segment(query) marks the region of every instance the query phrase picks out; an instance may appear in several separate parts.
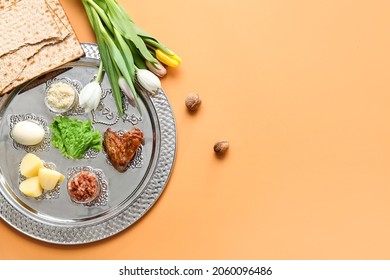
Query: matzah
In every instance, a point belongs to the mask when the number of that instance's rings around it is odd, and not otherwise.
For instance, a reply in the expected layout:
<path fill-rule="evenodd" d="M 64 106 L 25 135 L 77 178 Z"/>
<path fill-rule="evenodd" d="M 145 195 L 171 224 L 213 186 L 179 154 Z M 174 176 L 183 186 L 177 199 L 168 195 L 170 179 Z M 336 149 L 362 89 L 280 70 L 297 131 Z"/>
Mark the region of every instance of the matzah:
<path fill-rule="evenodd" d="M 54 13 L 50 8 L 49 12 L 52 14 L 54 21 L 55 21 L 60 32 L 60 37 L 44 40 L 36 44 L 23 46 L 11 53 L 8 53 L 0 57 L 0 92 L 2 91 L 19 77 L 22 73 L 25 68 L 28 64 L 28 60 L 36 54 L 38 53 L 41 48 L 47 45 L 58 43 L 60 39 L 61 40 L 65 39 L 69 34 L 67 27 L 63 23 Z"/>
<path fill-rule="evenodd" d="M 8 7 L 0 12 L 0 43 L 0 57 L 7 53 L 15 52 L 19 48 L 26 45 L 32 45 L 41 42 L 45 40 L 54 38 L 59 40 L 61 36 L 61 32 L 53 17 L 51 12 L 45 0 L 22 0 Z M 33 18 L 31 15 L 31 9 L 34 9 Z"/>
<path fill-rule="evenodd" d="M 1 11 L 16 3 L 20 1 L 21 0 L 0 0 L 0 11 Z"/>
<path fill-rule="evenodd" d="M 45 1 L 62 34 L 60 42 L 52 42 L 45 44 L 42 41 L 42 45 L 36 44 L 35 47 L 36 53 L 25 61 L 25 66 L 22 70 L 12 81 L 12 82 L 2 89 L 0 88 L 0 95 L 5 93 L 25 82 L 32 79 L 41 74 L 49 71 L 70 61 L 77 59 L 83 55 L 83 51 L 80 44 L 60 3 L 58 0 L 47 0 Z M 29 0 L 6 0 L 8 7 L 20 2 Z M 33 48 L 33 44 L 32 46 L 26 46 L 26 49 Z M 64 32 L 68 35 L 64 38 Z M 5 5 L 3 1 L 0 6 Z M 1 76 L 0 78 L 0 85 L 1 83 Z"/>

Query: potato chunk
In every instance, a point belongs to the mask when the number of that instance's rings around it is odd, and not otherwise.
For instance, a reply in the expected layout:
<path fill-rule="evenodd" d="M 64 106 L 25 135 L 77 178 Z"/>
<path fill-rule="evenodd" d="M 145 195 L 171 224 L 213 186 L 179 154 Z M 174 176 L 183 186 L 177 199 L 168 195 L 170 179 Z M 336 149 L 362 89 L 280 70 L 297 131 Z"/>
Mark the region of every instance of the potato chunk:
<path fill-rule="evenodd" d="M 64 175 L 59 172 L 55 170 L 52 170 L 44 167 L 39 169 L 39 173 L 38 175 L 40 184 L 42 188 L 46 190 L 50 190 L 54 189 L 57 184 L 62 182 L 65 178 Z"/>
<path fill-rule="evenodd" d="M 36 176 L 38 176 L 39 169 L 43 167 L 43 163 L 41 159 L 37 156 L 31 153 L 27 153 L 23 158 L 21 162 L 20 169 L 21 175 L 26 176 L 24 177 L 30 178 Z"/>
<path fill-rule="evenodd" d="M 27 179 L 20 184 L 19 187 L 20 191 L 27 196 L 32 197 L 38 197 L 43 194 L 43 190 L 40 185 L 38 176 L 36 176 Z"/>

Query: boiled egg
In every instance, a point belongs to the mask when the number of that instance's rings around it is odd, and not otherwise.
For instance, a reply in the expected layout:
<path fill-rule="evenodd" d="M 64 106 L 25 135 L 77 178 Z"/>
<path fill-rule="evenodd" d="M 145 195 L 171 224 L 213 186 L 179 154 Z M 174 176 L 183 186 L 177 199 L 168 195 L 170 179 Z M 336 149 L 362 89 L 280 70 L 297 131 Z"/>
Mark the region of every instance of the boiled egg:
<path fill-rule="evenodd" d="M 44 129 L 38 124 L 32 121 L 21 121 L 16 124 L 13 128 L 11 132 L 11 135 L 14 140 L 18 143 L 22 145 L 27 145 L 29 146 L 38 144 L 43 140 L 45 133 Z"/>

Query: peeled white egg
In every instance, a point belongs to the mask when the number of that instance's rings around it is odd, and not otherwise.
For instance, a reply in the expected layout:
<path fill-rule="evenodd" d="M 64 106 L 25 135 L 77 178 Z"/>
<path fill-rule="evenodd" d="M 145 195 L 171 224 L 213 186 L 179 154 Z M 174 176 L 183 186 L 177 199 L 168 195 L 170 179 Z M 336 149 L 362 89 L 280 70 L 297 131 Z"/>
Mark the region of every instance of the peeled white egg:
<path fill-rule="evenodd" d="M 37 145 L 43 140 L 45 133 L 44 129 L 38 124 L 34 122 L 30 121 L 21 121 L 16 124 L 13 128 L 11 132 L 11 135 L 14 140 L 20 144 L 25 145 Z"/>

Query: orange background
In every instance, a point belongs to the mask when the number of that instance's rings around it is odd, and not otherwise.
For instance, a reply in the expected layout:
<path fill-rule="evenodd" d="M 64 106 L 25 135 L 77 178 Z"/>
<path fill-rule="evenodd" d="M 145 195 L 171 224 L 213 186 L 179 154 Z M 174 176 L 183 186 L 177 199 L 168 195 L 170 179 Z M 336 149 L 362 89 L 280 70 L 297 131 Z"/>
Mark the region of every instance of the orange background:
<path fill-rule="evenodd" d="M 21 234 L 0 220 L 0 258 L 5 259 L 390 259 L 390 28 L 390 2 L 386 0 L 341 0 L 317 1 L 305 0 L 181 1 L 177 0 L 147 1 L 121 0 L 122 4 L 137 24 L 175 51 L 184 59 L 180 68 L 170 70 L 162 82 L 175 114 L 178 134 L 177 156 L 172 176 L 160 199 L 141 220 L 126 230 L 106 240 L 79 246 L 65 246 L 43 243 Z M 61 0 L 62 4 L 81 42 L 95 42 L 80 0 Z M 191 92 L 199 93 L 204 100 L 197 114 L 189 114 L 184 104 L 185 96 Z M 229 139 L 231 148 L 222 160 L 214 155 L 213 146 L 218 139 Z"/>

